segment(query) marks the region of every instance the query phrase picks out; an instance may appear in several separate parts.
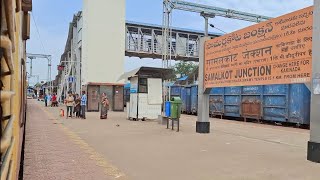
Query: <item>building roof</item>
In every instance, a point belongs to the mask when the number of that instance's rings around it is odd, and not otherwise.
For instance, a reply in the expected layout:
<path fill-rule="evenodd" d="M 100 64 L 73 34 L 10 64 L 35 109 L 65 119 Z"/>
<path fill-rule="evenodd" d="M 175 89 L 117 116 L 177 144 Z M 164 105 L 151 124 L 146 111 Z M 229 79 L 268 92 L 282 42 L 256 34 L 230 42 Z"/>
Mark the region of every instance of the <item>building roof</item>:
<path fill-rule="evenodd" d="M 140 76 L 154 78 L 161 78 L 165 80 L 167 79 L 171 79 L 171 78 L 175 77 L 174 70 L 172 69 L 161 68 L 151 67 L 143 67 L 145 66 L 138 68 L 128 72 L 121 75 L 118 80 L 129 79 L 132 77 L 136 76 Z"/>
<path fill-rule="evenodd" d="M 178 79 L 176 80 L 179 81 L 184 81 L 188 79 L 188 76 L 184 76 Z"/>
<path fill-rule="evenodd" d="M 153 24 L 145 23 L 130 21 L 126 21 L 126 24 L 130 26 L 131 25 L 146 27 L 151 28 L 157 28 L 162 30 L 162 25 Z M 205 32 L 203 31 L 191 29 L 185 28 L 172 27 L 173 30 L 180 32 L 189 33 L 193 33 L 201 35 L 204 35 Z M 213 32 L 209 32 L 209 36 L 221 36 L 225 34 Z"/>
<path fill-rule="evenodd" d="M 88 82 L 87 85 L 92 85 L 107 86 L 124 86 L 124 84 L 122 83 L 111 83 L 97 82 Z"/>
<path fill-rule="evenodd" d="M 174 86 L 174 82 L 168 82 L 164 84 L 167 88 L 168 87 Z"/>

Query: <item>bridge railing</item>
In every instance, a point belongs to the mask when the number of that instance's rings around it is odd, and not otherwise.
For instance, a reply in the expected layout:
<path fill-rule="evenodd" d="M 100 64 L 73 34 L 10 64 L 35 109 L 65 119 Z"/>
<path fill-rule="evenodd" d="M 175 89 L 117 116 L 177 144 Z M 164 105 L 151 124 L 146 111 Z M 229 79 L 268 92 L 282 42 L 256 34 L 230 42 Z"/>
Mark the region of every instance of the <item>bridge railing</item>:
<path fill-rule="evenodd" d="M 155 58 L 153 59 L 161 58 L 163 53 L 162 54 L 163 45 L 162 47 L 163 40 L 162 31 L 161 27 L 154 25 L 155 26 L 150 25 L 150 26 L 143 24 L 128 24 L 127 22 L 126 27 L 126 45 L 125 43 L 126 56 L 132 56 L 142 58 Z M 197 61 L 199 53 L 199 41 L 203 34 L 197 31 L 193 32 L 190 30 L 173 29 L 171 33 L 171 37 L 167 44 L 170 54 L 170 46 L 171 48 L 171 58 L 174 60 Z"/>

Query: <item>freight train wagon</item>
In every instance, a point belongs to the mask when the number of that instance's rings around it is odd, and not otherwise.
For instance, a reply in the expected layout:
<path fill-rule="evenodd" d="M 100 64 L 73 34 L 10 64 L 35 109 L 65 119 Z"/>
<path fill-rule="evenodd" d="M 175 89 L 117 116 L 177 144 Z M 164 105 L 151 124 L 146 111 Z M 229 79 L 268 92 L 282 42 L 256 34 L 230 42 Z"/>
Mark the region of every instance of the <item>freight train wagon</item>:
<path fill-rule="evenodd" d="M 192 110 L 191 105 L 191 86 L 185 86 L 175 85 L 170 87 L 170 94 L 171 98 L 170 99 L 173 97 L 180 97 L 182 102 L 181 108 L 181 112 L 184 113 L 191 114 Z M 187 105 L 188 103 L 188 107 Z"/>
<path fill-rule="evenodd" d="M 253 86 L 225 87 L 217 88 L 213 88 L 210 93 L 209 104 L 210 102 L 210 115 L 214 116 L 218 115 L 220 116 L 244 118 L 246 120 L 247 118 L 261 120 L 280 122 L 284 122 L 308 125 L 310 121 L 309 111 L 310 113 L 310 92 L 304 84 L 293 84 L 291 85 L 275 85 Z M 185 99 L 182 105 L 182 113 L 193 114 L 197 114 L 198 100 L 197 85 L 192 85 L 194 86 L 179 87 L 181 93 L 180 94 L 181 99 Z M 174 95 L 178 97 L 177 92 Z"/>
<path fill-rule="evenodd" d="M 310 121 L 310 99 L 311 95 L 309 89 L 303 84 L 293 84 L 289 85 L 275 85 L 253 86 L 231 87 L 213 88 L 210 93 L 210 115 L 221 115 L 233 117 L 240 117 L 254 119 L 261 119 L 269 121 L 282 122 L 287 122 L 297 124 L 303 124 L 308 125 Z"/>

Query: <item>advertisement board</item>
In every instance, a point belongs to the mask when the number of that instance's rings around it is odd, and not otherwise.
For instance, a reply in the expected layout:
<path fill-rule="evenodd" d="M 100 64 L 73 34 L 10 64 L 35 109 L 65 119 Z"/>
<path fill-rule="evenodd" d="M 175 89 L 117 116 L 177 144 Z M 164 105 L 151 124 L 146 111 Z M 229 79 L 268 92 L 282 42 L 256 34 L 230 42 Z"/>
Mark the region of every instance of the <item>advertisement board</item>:
<path fill-rule="evenodd" d="M 278 84 L 307 83 L 311 81 L 312 55 L 312 39 L 313 7 L 309 7 L 275 18 L 269 20 L 234 32 L 220 37 L 209 40 L 205 42 L 204 83 L 204 88 L 235 86 Z"/>

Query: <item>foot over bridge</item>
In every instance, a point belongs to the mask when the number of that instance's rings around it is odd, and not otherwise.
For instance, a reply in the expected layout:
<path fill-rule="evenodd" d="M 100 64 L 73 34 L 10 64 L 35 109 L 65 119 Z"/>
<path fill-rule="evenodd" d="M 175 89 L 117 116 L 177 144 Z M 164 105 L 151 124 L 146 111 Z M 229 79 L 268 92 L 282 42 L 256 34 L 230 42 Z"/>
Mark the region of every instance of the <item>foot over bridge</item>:
<path fill-rule="evenodd" d="M 162 49 L 163 40 L 162 29 L 162 25 L 149 24 L 126 21 L 126 34 L 125 55 L 131 57 L 161 59 L 163 54 Z M 173 27 L 170 40 L 168 44 L 168 50 L 171 42 L 171 56 L 173 60 L 198 61 L 199 49 L 199 42 L 200 38 L 204 36 L 204 31 L 199 31 L 181 28 L 177 28 Z M 209 33 L 210 38 L 214 38 L 223 35 L 218 33 Z"/>

